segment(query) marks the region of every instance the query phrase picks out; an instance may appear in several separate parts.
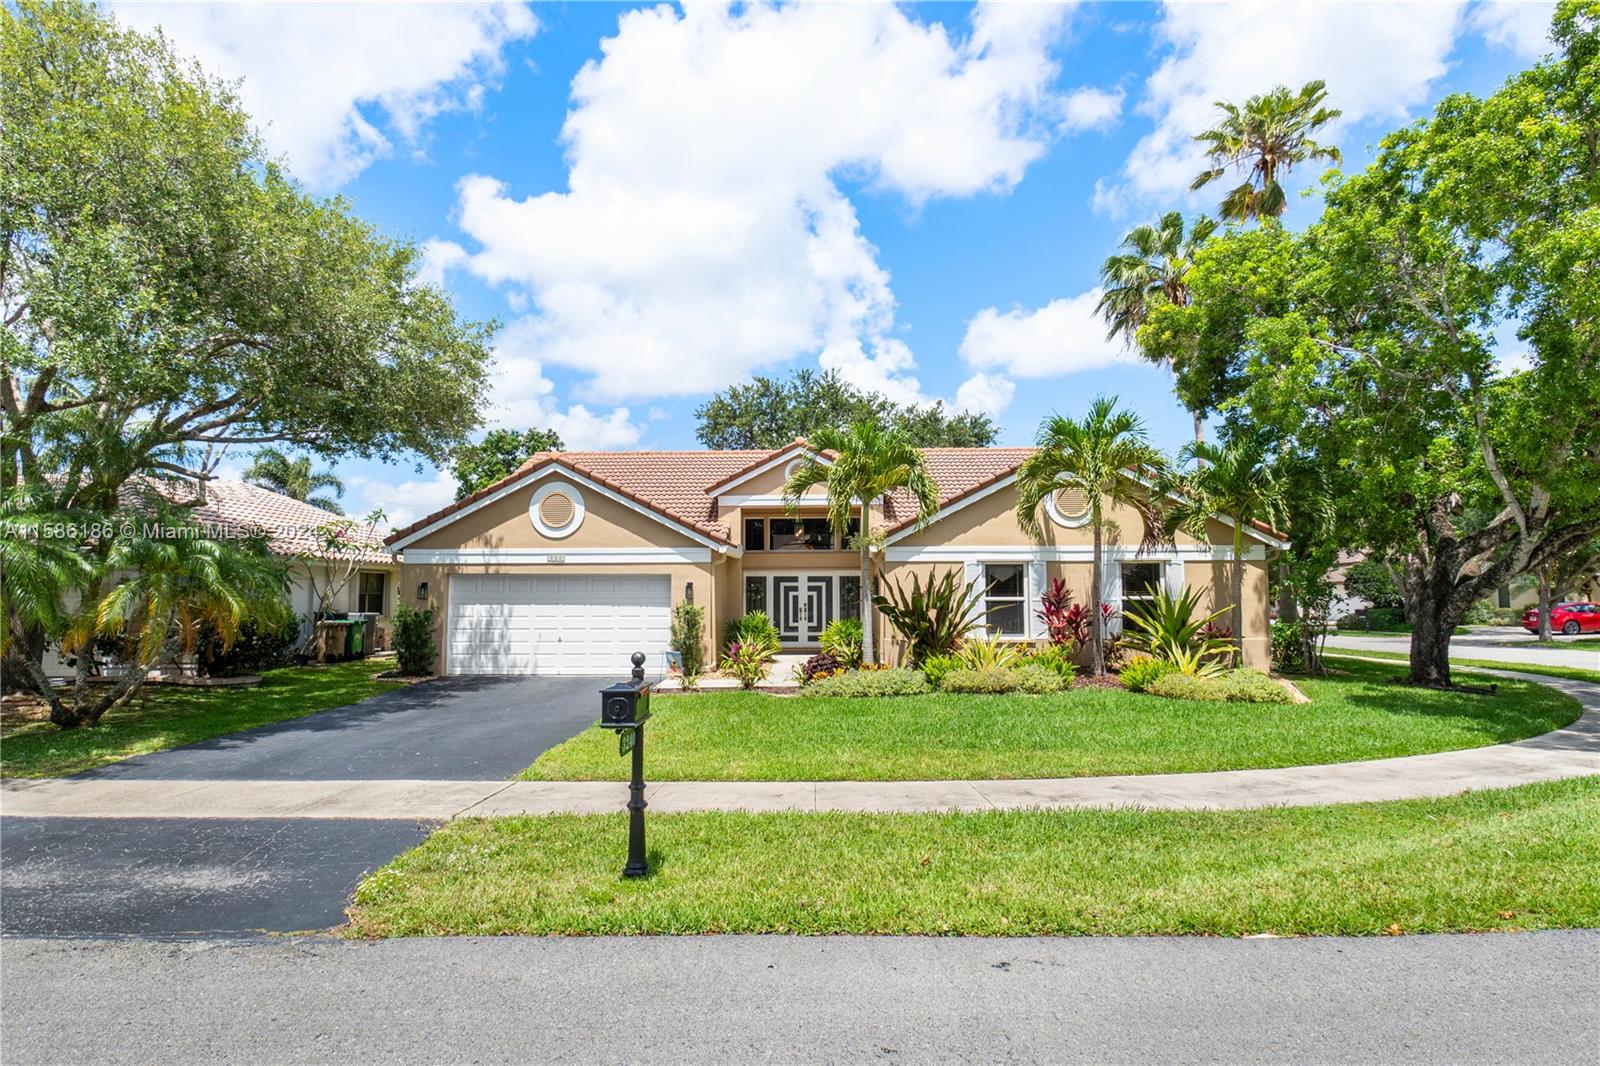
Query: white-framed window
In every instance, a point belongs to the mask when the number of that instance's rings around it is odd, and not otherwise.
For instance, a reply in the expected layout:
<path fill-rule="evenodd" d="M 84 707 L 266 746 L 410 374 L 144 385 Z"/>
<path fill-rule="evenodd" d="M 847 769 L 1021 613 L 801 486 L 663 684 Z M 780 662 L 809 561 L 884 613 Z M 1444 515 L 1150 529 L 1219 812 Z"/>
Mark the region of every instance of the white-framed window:
<path fill-rule="evenodd" d="M 1009 637 L 1025 637 L 1027 633 L 1027 585 L 1025 565 L 1020 563 L 992 563 L 984 565 L 984 620 L 991 634 Z"/>
<path fill-rule="evenodd" d="M 1159 562 L 1121 562 L 1121 608 L 1124 613 L 1131 607 L 1138 609 L 1142 613 L 1153 604 L 1164 587 L 1163 580 L 1164 563 Z"/>

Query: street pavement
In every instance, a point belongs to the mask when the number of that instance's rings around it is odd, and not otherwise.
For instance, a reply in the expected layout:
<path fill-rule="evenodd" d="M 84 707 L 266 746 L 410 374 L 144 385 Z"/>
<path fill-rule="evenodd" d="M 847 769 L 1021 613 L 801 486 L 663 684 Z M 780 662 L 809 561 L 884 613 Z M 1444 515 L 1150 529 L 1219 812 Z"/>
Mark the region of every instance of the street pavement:
<path fill-rule="evenodd" d="M 1051 939 L 742 937 L 425 939 L 356 943 L 311 938 L 265 941 L 5 941 L 0 1057 L 9 1065 L 70 1062 L 658 1062 L 662 1063 L 869 1062 L 1591 1063 L 1600 1040 L 1600 932 L 1262 940 L 1206 938 Z"/>
<path fill-rule="evenodd" d="M 1453 635 L 1450 645 L 1451 659 L 1489 660 L 1512 665 L 1545 665 L 1600 670 L 1600 649 L 1576 647 L 1544 647 L 1536 644 L 1534 636 L 1517 627 L 1474 627 L 1466 632 Z M 1408 634 L 1385 634 L 1345 631 L 1328 636 L 1327 647 L 1335 650 L 1380 651 L 1407 654 L 1411 639 Z"/>

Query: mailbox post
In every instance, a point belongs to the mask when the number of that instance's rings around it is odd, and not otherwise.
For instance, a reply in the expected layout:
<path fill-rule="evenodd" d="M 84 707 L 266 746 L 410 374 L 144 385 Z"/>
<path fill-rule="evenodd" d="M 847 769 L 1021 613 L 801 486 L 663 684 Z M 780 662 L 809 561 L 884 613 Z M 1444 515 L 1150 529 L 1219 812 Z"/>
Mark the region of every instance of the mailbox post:
<path fill-rule="evenodd" d="M 643 797 L 645 786 L 643 774 L 644 725 L 649 716 L 650 686 L 645 680 L 643 667 L 645 655 L 636 651 L 631 658 L 633 666 L 630 681 L 613 684 L 601 690 L 602 701 L 601 726 L 617 731 L 619 740 L 619 755 L 632 754 L 630 797 L 626 805 L 630 815 L 628 857 L 623 872 L 623 877 L 643 877 L 649 872 L 645 851 L 644 814 L 646 803 Z"/>

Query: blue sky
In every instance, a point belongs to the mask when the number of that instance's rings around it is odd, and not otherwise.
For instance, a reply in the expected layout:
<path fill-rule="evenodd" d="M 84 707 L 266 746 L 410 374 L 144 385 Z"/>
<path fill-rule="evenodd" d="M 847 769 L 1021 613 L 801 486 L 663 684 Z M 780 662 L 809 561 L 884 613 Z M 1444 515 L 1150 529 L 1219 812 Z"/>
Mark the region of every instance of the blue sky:
<path fill-rule="evenodd" d="M 1454 91 L 1488 92 L 1543 51 L 1550 4 L 1111 4 L 1066 5 L 767 6 L 487 5 L 111 5 L 125 23 L 162 29 L 216 73 L 235 79 L 272 148 L 313 192 L 340 195 L 385 232 L 423 245 L 428 276 L 447 288 L 465 315 L 502 321 L 489 424 L 555 426 L 573 447 L 694 448 L 694 407 L 715 389 L 753 374 L 822 366 L 902 400 L 944 402 L 992 414 L 1006 443 L 1026 443 L 1046 413 L 1079 414 L 1096 393 L 1116 393 L 1145 416 L 1157 443 L 1174 450 L 1190 432 L 1165 375 L 1118 352 L 1092 317 L 1097 267 L 1129 227 L 1169 209 L 1206 210 L 1216 197 L 1185 191 L 1198 166 L 1189 137 L 1210 118 L 1210 102 L 1322 77 L 1345 117 L 1329 136 L 1357 166 L 1380 136 Z M 449 501 L 449 476 L 406 456 L 398 464 L 340 463 L 351 513 L 379 505 L 399 525 Z M 1291 225 L 1315 216 L 1314 199 L 1294 203 Z"/>

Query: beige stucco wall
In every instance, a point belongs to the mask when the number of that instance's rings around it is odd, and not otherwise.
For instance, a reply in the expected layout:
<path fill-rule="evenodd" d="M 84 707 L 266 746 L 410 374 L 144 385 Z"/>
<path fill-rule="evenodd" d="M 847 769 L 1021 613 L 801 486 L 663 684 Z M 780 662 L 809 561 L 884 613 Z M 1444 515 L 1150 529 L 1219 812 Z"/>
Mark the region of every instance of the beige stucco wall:
<path fill-rule="evenodd" d="M 704 545 L 661 521 L 616 502 L 594 490 L 553 475 L 468 513 L 413 543 L 410 548 L 546 548 L 557 553 L 569 548 L 691 547 Z M 528 510 L 535 489 L 554 483 L 564 484 L 581 496 L 587 513 L 576 531 L 563 538 L 545 538 L 531 522 Z"/>

